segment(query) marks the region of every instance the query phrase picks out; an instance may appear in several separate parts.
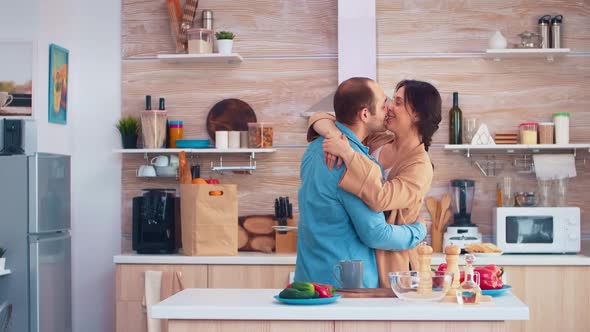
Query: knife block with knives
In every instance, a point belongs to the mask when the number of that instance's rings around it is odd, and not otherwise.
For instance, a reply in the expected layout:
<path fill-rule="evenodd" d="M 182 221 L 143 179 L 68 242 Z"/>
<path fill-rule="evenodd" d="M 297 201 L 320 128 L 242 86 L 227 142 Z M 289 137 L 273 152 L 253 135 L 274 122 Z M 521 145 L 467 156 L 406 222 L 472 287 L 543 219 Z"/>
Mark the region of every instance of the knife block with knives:
<path fill-rule="evenodd" d="M 297 229 L 283 230 L 279 230 L 275 229 L 275 249 L 276 253 L 296 253 L 297 235 Z M 286 226 L 295 227 L 297 226 L 293 218 L 292 209 L 292 205 L 289 201 L 289 197 L 280 197 L 275 200 L 274 211 L 275 209 L 275 219 L 277 222 L 277 226 Z"/>

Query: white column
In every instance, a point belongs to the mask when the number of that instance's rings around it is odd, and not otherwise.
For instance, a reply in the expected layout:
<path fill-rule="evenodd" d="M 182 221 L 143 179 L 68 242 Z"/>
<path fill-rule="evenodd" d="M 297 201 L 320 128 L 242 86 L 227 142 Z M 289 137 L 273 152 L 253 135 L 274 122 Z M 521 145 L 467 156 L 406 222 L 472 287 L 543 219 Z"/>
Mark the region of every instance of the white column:
<path fill-rule="evenodd" d="M 338 0 L 338 79 L 339 83 L 351 77 L 365 77 L 376 79 L 376 9 L 375 0 Z"/>

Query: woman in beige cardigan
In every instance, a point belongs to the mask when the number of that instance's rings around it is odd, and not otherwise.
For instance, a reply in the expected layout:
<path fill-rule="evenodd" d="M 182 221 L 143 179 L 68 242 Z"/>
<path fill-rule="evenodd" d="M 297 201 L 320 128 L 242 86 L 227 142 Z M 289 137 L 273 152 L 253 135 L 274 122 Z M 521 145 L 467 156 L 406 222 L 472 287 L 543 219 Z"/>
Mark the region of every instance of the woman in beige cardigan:
<path fill-rule="evenodd" d="M 390 224 L 403 224 L 416 222 L 426 194 L 430 188 L 433 175 L 433 167 L 427 152 L 441 119 L 441 98 L 437 89 L 429 83 L 412 80 L 404 80 L 397 85 L 394 97 L 390 103 L 385 127 L 392 133 L 381 133 L 367 137 L 364 143 L 369 147 L 371 155 L 379 161 L 383 170 L 371 160 L 354 151 L 350 146 L 345 136 L 341 134 L 334 124 L 335 118 L 327 113 L 316 113 L 309 120 L 310 130 L 308 134 L 309 141 L 318 134 L 326 137 L 323 145 L 329 167 L 340 167 L 343 161 L 347 168 L 340 181 L 339 186 L 361 198 L 371 209 L 378 211 L 391 211 L 387 219 Z M 405 271 L 418 268 L 416 248 L 402 251 L 390 251 L 376 250 L 376 256 L 379 272 L 380 287 L 390 288 L 388 273 L 394 271 Z"/>

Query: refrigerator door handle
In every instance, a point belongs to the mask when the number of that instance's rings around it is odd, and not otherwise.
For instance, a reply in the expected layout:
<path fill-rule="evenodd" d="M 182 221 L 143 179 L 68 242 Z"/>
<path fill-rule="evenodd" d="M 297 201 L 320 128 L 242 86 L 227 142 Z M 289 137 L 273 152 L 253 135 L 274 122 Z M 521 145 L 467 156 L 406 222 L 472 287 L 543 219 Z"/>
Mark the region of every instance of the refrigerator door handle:
<path fill-rule="evenodd" d="M 29 237 L 29 243 L 42 242 L 54 241 L 58 240 L 71 238 L 71 234 L 68 232 L 61 232 L 59 233 L 48 233 L 40 235 L 38 234 L 30 234 Z M 51 234 L 61 234 L 57 236 L 51 236 Z"/>

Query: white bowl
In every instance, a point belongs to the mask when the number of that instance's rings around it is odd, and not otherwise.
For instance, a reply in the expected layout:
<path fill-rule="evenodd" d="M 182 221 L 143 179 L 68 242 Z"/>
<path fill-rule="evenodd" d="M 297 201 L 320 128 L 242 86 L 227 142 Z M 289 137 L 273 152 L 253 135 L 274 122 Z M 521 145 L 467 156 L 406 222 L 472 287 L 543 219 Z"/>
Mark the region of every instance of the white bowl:
<path fill-rule="evenodd" d="M 171 166 L 157 166 L 155 167 L 157 176 L 164 177 L 173 177 L 177 176 L 177 167 Z"/>

